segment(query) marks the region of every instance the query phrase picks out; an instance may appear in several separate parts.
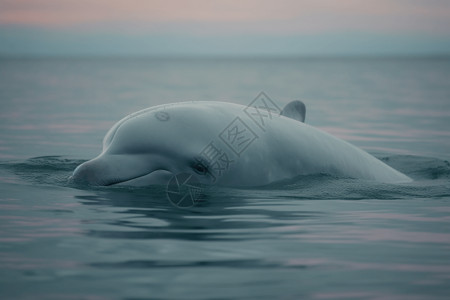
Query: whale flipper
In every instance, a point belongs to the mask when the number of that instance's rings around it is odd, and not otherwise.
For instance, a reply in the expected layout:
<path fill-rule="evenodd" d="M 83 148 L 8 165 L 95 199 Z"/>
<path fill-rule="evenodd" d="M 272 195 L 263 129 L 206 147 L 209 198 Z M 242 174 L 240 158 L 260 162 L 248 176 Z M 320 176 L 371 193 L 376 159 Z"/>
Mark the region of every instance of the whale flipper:
<path fill-rule="evenodd" d="M 305 122 L 306 111 L 306 107 L 304 103 L 302 101 L 298 100 L 294 100 L 286 105 L 283 110 L 282 109 L 281 115 L 301 122 Z"/>

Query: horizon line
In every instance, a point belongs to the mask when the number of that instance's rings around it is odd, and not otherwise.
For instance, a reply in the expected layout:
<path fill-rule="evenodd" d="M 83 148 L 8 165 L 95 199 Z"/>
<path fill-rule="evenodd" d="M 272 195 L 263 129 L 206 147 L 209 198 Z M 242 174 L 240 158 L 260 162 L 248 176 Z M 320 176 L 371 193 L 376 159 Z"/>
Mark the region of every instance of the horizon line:
<path fill-rule="evenodd" d="M 450 59 L 450 53 L 445 52 L 427 53 L 389 53 L 369 54 L 365 53 L 317 54 L 233 54 L 62 54 L 26 54 L 0 53 L 0 59 L 159 59 L 163 60 L 174 59 L 198 59 L 202 60 L 217 59 L 252 59 L 256 60 L 277 59 L 312 59 L 310 60 L 319 59 L 392 59 Z"/>

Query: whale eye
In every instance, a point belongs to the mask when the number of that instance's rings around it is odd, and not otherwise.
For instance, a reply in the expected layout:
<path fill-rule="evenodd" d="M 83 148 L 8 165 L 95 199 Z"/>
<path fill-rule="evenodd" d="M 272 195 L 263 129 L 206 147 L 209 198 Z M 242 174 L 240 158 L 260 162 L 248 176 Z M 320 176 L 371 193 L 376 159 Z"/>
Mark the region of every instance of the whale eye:
<path fill-rule="evenodd" d="M 208 172 L 208 168 L 203 164 L 200 162 L 196 162 L 193 166 L 194 171 L 199 174 L 202 175 L 206 174 Z"/>

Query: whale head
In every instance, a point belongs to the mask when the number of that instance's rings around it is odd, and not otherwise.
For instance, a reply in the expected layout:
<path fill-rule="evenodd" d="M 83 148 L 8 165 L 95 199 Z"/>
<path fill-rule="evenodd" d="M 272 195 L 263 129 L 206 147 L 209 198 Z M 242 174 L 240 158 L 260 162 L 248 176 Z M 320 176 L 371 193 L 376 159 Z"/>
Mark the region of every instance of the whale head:
<path fill-rule="evenodd" d="M 212 179 L 209 172 L 210 167 L 199 156 L 202 150 L 220 131 L 221 126 L 226 123 L 229 118 L 224 113 L 211 115 L 211 108 L 206 105 L 190 105 L 190 103 L 183 103 L 175 105 L 168 105 L 147 109 L 128 116 L 114 125 L 106 135 L 103 141 L 103 150 L 99 156 L 80 165 L 76 168 L 70 179 L 71 183 L 101 186 L 107 186 L 116 184 L 139 185 L 166 184 L 175 174 L 186 173 L 194 175 L 202 183 L 209 184 Z"/>

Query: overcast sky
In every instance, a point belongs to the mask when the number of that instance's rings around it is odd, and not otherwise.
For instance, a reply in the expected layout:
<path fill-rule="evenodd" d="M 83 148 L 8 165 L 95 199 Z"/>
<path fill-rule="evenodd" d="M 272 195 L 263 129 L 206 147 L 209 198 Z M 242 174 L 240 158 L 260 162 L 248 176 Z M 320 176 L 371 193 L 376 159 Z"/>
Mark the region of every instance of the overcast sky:
<path fill-rule="evenodd" d="M 121 1 L 107 0 L 0 0 L 0 55 L 201 55 L 333 55 L 450 54 L 450 0 L 279 0 L 275 1 L 255 0 L 231 0 L 227 1 L 209 0 L 125 0 Z"/>

